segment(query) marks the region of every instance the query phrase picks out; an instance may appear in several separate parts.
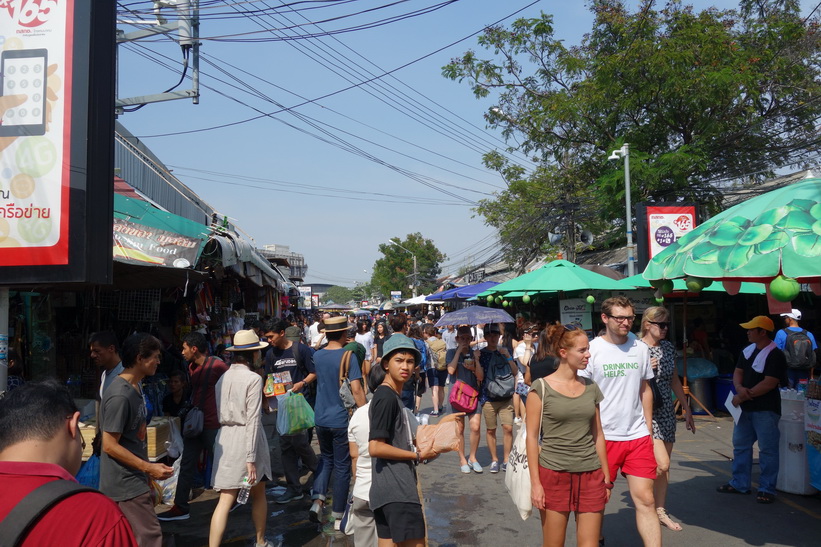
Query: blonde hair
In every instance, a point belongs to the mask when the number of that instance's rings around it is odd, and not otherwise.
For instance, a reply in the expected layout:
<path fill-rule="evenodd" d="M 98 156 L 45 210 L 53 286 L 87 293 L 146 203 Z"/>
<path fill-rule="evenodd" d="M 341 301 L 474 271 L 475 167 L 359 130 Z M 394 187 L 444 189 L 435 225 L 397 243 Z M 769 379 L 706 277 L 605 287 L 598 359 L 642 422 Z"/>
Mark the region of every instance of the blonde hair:
<path fill-rule="evenodd" d="M 649 329 L 648 322 L 664 322 L 668 320 L 670 315 L 668 310 L 662 306 L 655 306 L 646 309 L 642 317 L 640 332 L 641 337 L 645 336 Z"/>

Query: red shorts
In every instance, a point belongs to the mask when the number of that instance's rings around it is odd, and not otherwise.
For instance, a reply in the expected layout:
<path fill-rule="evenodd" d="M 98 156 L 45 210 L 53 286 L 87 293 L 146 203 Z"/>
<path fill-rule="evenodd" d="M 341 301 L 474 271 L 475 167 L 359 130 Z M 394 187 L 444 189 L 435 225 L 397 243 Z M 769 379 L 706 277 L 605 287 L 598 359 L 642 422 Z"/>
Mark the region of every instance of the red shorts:
<path fill-rule="evenodd" d="M 552 511 L 563 512 L 571 511 L 585 513 L 603 511 L 606 503 L 606 492 L 603 472 L 599 469 L 587 472 L 566 472 L 550 470 L 540 466 L 539 475 L 545 496 L 545 508 Z"/>
<path fill-rule="evenodd" d="M 606 448 L 611 480 L 615 481 L 620 468 L 623 475 L 632 475 L 640 478 L 655 479 L 657 466 L 655 457 L 652 437 L 648 436 L 628 441 L 606 441 Z"/>

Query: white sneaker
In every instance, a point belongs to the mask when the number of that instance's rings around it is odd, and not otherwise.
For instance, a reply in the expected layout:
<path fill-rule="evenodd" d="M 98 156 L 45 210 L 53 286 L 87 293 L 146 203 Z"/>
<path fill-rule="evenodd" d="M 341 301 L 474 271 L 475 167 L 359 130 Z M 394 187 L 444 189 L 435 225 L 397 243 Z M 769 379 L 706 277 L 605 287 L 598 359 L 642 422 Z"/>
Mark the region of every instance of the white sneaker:
<path fill-rule="evenodd" d="M 515 425 L 520 425 L 522 423 L 522 419 L 519 417 L 515 417 L 514 422 Z"/>

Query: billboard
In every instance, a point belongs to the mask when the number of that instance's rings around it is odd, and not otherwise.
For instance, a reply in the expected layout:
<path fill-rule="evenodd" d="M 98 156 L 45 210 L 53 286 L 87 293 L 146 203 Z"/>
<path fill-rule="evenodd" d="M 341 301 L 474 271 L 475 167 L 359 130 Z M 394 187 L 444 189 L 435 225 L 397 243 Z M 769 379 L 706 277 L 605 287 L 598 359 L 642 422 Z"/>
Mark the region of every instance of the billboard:
<path fill-rule="evenodd" d="M 395 303 L 400 303 L 402 300 L 402 291 L 390 291 L 390 300 Z"/>
<path fill-rule="evenodd" d="M 114 56 L 115 4 L 88 0 L 17 0 L 0 4 L 0 93 L 0 279 L 7 285 L 37 282 L 87 282 L 110 283 L 112 278 L 111 247 L 113 195 Z"/>
<path fill-rule="evenodd" d="M 637 222 L 637 244 L 638 248 L 637 265 L 637 271 L 643 271 L 650 259 L 676 241 L 685 234 L 694 229 L 697 224 L 696 209 L 695 205 L 691 203 L 665 204 L 639 203 L 636 208 Z"/>
<path fill-rule="evenodd" d="M 311 309 L 312 305 L 312 286 L 299 286 L 297 288 L 299 292 L 298 308 L 303 309 Z"/>

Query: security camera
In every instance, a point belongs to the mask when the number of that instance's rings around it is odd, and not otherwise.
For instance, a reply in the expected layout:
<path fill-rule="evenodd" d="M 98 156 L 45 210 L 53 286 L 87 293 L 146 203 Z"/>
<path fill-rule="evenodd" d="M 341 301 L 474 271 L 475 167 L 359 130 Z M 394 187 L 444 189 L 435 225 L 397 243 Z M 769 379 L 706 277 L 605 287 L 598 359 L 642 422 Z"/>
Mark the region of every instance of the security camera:
<path fill-rule="evenodd" d="M 608 160 L 619 160 L 620 158 L 620 157 L 617 150 L 616 152 L 615 149 L 608 158 Z"/>

